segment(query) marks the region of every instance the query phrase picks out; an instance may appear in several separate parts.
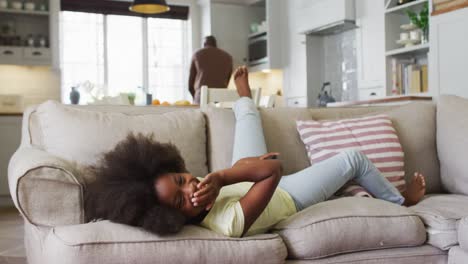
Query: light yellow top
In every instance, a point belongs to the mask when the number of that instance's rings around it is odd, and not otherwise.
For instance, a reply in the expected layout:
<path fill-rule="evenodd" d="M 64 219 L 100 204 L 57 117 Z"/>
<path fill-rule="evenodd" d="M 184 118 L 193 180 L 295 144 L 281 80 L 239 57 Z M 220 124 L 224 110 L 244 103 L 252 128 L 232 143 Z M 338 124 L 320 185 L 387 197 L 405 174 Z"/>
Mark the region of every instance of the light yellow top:
<path fill-rule="evenodd" d="M 201 223 L 201 226 L 230 237 L 240 237 L 244 229 L 244 216 L 242 208 L 239 201 L 249 190 L 253 184 L 252 182 L 244 182 L 226 186 L 222 188 L 212 208 Z M 296 208 L 293 200 L 287 192 L 278 187 L 274 193 L 268 205 L 246 233 L 246 236 L 258 234 L 267 232 L 269 229 L 282 220 L 296 213 Z"/>

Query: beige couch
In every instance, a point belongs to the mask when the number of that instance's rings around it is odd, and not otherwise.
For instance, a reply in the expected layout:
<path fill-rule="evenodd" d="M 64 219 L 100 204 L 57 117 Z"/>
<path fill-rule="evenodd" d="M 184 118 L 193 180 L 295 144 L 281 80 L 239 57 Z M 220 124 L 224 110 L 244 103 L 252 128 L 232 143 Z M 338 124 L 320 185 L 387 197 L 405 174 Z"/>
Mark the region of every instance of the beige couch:
<path fill-rule="evenodd" d="M 452 97 L 442 97 L 437 105 L 433 103 L 416 103 L 400 106 L 364 108 L 320 109 L 279 108 L 261 110 L 268 150 L 281 152 L 286 174 L 309 166 L 305 149 L 297 134 L 294 119 L 335 119 L 385 113 L 392 118 L 405 152 L 405 169 L 408 175 L 415 171 L 422 171 L 427 177 L 427 197 L 419 204 L 409 209 L 380 200 L 365 198 L 340 198 L 315 205 L 278 224 L 270 234 L 241 238 L 228 238 L 197 226 L 186 226 L 182 232 L 173 236 L 161 237 L 136 228 L 104 221 L 84 223 L 83 193 L 92 177 L 86 170 L 86 165 L 94 164 L 101 153 L 110 149 L 130 131 L 154 133 L 160 141 L 171 141 L 179 147 L 190 171 L 197 176 L 204 176 L 208 171 L 224 168 L 230 165 L 235 120 L 232 111 L 223 109 L 210 109 L 204 110 L 165 107 L 72 107 L 50 102 L 29 109 L 24 116 L 22 144 L 9 163 L 9 183 L 13 200 L 25 219 L 25 243 L 29 263 L 309 263 L 468 263 L 468 100 Z"/>

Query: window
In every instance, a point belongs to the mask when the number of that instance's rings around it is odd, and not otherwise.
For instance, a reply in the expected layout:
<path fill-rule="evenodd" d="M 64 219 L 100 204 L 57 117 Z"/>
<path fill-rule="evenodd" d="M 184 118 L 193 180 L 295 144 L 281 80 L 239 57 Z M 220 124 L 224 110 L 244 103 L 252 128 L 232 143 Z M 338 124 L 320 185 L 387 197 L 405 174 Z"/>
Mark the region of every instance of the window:
<path fill-rule="evenodd" d="M 142 87 L 156 98 L 165 101 L 173 102 L 188 97 L 186 82 L 188 75 L 189 62 L 188 45 L 188 33 L 186 20 L 176 19 L 151 18 L 117 15 L 106 15 L 80 12 L 62 11 L 60 17 L 60 40 L 62 79 L 62 101 L 69 104 L 69 93 L 72 87 L 88 81 L 92 84 L 101 91 L 103 95 L 115 96 L 120 93 L 137 92 L 138 87 Z M 86 97 L 86 93 L 82 93 L 82 99 L 79 103 L 86 103 L 91 99 Z"/>

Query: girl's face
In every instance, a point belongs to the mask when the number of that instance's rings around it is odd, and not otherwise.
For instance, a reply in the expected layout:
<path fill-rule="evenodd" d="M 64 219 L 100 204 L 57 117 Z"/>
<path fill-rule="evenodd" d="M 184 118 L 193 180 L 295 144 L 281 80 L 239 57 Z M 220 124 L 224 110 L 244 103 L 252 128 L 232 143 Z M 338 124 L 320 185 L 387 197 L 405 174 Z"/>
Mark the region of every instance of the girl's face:
<path fill-rule="evenodd" d="M 195 207 L 191 200 L 193 197 L 194 193 L 198 191 L 197 185 L 199 180 L 188 173 L 168 173 L 159 176 L 155 181 L 154 184 L 158 201 L 162 204 L 179 210 L 187 217 L 190 219 L 199 215 L 205 208 L 199 206 Z"/>

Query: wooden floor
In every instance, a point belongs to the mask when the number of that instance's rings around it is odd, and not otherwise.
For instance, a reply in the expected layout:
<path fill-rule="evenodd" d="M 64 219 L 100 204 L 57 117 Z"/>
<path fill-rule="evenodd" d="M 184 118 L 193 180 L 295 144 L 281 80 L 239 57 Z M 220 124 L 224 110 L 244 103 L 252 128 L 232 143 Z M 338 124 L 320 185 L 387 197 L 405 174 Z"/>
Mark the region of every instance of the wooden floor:
<path fill-rule="evenodd" d="M 24 231 L 23 226 L 23 220 L 16 208 L 0 208 L 0 264 L 25 264 L 27 263 L 25 255 L 25 252 L 23 240 Z"/>

